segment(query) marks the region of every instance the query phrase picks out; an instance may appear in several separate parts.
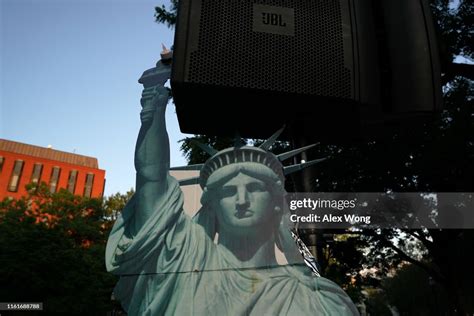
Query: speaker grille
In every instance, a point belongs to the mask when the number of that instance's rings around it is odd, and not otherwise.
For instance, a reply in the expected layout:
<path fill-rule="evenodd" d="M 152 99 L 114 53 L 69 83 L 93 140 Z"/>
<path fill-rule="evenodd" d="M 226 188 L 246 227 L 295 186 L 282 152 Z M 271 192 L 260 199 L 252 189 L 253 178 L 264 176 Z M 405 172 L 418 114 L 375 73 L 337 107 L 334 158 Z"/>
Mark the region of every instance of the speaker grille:
<path fill-rule="evenodd" d="M 187 81 L 195 83 L 259 89 L 304 94 L 313 94 L 332 97 L 351 98 L 351 72 L 344 65 L 344 54 L 341 9 L 339 0 L 249 0 L 202 0 L 197 50 L 191 52 Z M 252 31 L 253 3 L 280 7 L 293 8 L 295 13 L 295 36 L 257 32 Z"/>

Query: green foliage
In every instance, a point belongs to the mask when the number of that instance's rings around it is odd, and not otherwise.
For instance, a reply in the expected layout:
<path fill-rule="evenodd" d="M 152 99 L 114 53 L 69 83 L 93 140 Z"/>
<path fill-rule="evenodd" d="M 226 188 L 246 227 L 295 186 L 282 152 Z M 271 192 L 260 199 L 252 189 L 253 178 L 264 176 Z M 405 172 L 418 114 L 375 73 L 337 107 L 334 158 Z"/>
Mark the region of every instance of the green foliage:
<path fill-rule="evenodd" d="M 474 144 L 471 139 L 474 134 L 474 107 L 472 102 L 473 92 L 472 82 L 457 76 L 445 89 L 444 101 L 446 110 L 430 125 L 422 125 L 412 128 L 406 136 L 395 135 L 391 141 L 353 144 L 320 146 L 319 150 L 331 157 L 320 170 L 314 183 L 315 191 L 380 192 L 392 191 L 397 192 L 472 192 L 474 188 L 473 178 L 474 170 Z M 388 229 L 376 232 L 367 230 L 361 233 L 360 239 L 367 243 L 367 255 L 363 257 L 362 264 L 378 267 L 380 277 L 403 261 L 411 263 L 429 275 L 438 286 L 442 286 L 449 297 L 450 310 L 472 312 L 473 308 L 470 302 L 474 296 L 467 283 L 462 281 L 465 277 L 460 266 L 474 265 L 474 259 L 460 249 L 469 249 L 468 240 L 474 239 L 467 231 L 445 230 L 402 230 Z M 340 262 L 348 259 L 347 255 L 332 253 Z M 419 301 L 420 308 L 428 301 Z M 425 311 L 431 307 L 425 306 Z M 395 306 L 400 302 L 394 301 Z"/>
<path fill-rule="evenodd" d="M 382 285 L 385 291 L 385 294 L 390 304 L 396 306 L 401 315 L 448 315 L 450 309 L 448 300 L 448 296 L 445 289 L 431 279 L 427 273 L 415 265 L 405 265 L 398 270 L 394 276 L 383 281 Z"/>
<path fill-rule="evenodd" d="M 124 194 L 118 192 L 105 198 L 104 203 L 104 208 L 106 216 L 107 217 L 112 220 L 116 220 L 119 214 L 123 209 L 128 201 L 130 200 L 134 193 L 134 189 L 132 188 Z"/>
<path fill-rule="evenodd" d="M 443 61 L 452 61 L 452 57 L 455 56 L 460 55 L 470 59 L 474 59 L 472 42 L 474 42 L 474 35 L 472 31 L 472 22 L 474 18 L 474 7 L 471 1 L 462 0 L 458 1 L 436 0 L 431 0 L 431 7 L 435 21 L 438 26 L 438 38 Z M 456 7 L 455 3 L 459 3 Z"/>
<path fill-rule="evenodd" d="M 323 252 L 325 256 L 324 261 L 327 261 L 326 267 L 323 273 L 324 276 L 343 286 L 346 292 L 354 302 L 361 302 L 363 298 L 361 292 L 361 287 L 362 283 L 361 277 L 358 273 L 364 260 L 363 252 L 362 251 L 367 245 L 365 241 L 361 239 L 356 235 L 344 234 L 346 235 L 339 235 L 337 239 Z"/>
<path fill-rule="evenodd" d="M 160 7 L 155 7 L 155 16 L 156 22 L 160 23 L 164 23 L 168 25 L 168 27 L 173 27 L 176 23 L 177 8 L 178 4 L 178 0 L 170 0 L 171 4 L 169 9 L 168 11 L 164 5 Z"/>
<path fill-rule="evenodd" d="M 431 0 L 431 5 L 434 18 L 437 25 L 437 39 L 440 55 L 442 78 L 443 83 L 446 84 L 450 82 L 458 76 L 462 76 L 474 81 L 474 64 L 462 63 L 455 62 L 455 57 L 460 56 L 472 62 L 474 59 L 472 42 L 474 41 L 474 36 L 472 30 L 472 22 L 474 18 L 474 8 L 472 1 L 464 0 L 457 1 L 437 0 Z"/>
<path fill-rule="evenodd" d="M 292 149 L 289 143 L 290 142 L 280 141 L 276 141 L 269 150 L 274 154 L 280 154 L 288 151 Z M 265 140 L 257 139 L 253 139 L 248 141 L 252 145 L 258 147 L 263 144 Z"/>
<path fill-rule="evenodd" d="M 104 219 L 105 212 L 101 199 L 92 199 L 75 196 L 64 190 L 51 194 L 46 185 L 43 184 L 36 188 L 30 186 L 30 196 L 16 200 L 4 200 L 0 202 L 0 270 L 0 296 L 3 301 L 20 301 L 43 302 L 46 313 L 59 312 L 70 314 L 85 314 L 93 312 L 103 312 L 113 310 L 110 297 L 117 278 L 106 272 L 104 261 L 105 246 L 108 234 Z"/>
<path fill-rule="evenodd" d="M 230 147 L 234 145 L 234 138 L 230 137 L 207 136 L 205 135 L 196 135 L 193 137 L 188 137 L 181 140 L 181 150 L 188 161 L 189 164 L 203 163 L 211 157 L 204 151 L 193 141 L 197 141 L 203 144 L 208 145 L 217 150 L 221 150 Z"/>
<path fill-rule="evenodd" d="M 368 293 L 368 297 L 365 303 L 367 312 L 368 315 L 387 316 L 392 316 L 392 313 L 389 308 L 387 304 L 387 299 L 383 292 L 379 290 L 366 290 Z"/>

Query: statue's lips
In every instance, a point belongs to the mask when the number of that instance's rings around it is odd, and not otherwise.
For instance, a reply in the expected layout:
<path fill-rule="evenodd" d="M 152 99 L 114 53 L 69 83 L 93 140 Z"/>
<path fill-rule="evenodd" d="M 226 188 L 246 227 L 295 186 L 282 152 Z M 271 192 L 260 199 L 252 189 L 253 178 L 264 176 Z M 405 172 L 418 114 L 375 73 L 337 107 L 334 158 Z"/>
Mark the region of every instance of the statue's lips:
<path fill-rule="evenodd" d="M 247 209 L 245 210 L 235 212 L 234 216 L 240 219 L 241 218 L 247 218 L 252 216 L 253 214 L 254 213 L 250 210 Z"/>

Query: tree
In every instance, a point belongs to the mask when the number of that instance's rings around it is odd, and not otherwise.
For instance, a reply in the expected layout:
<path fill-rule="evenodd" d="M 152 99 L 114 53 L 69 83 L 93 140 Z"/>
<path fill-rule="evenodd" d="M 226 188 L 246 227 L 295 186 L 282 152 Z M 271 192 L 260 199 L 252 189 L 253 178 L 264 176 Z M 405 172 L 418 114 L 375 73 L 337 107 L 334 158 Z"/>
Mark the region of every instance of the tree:
<path fill-rule="evenodd" d="M 111 220 L 111 221 L 115 221 L 120 213 L 124 208 L 128 201 L 130 200 L 134 193 L 134 189 L 132 188 L 124 194 L 118 192 L 109 196 L 104 199 L 104 206 L 105 216 Z"/>
<path fill-rule="evenodd" d="M 61 312 L 72 314 L 82 314 L 90 312 L 107 311 L 113 309 L 110 296 L 118 278 L 106 272 L 104 261 L 105 244 L 108 236 L 108 227 L 104 218 L 105 212 L 101 199 L 91 199 L 73 195 L 65 190 L 55 193 L 50 193 L 47 185 L 43 183 L 36 188 L 29 186 L 29 196 L 14 200 L 6 199 L 0 202 L 0 275 L 0 296 L 3 301 L 16 302 L 43 302 L 46 313 Z"/>
<path fill-rule="evenodd" d="M 176 23 L 177 12 L 178 4 L 178 0 L 170 0 L 171 3 L 168 11 L 164 5 L 160 7 L 155 7 L 155 16 L 156 22 L 161 23 L 166 23 L 169 27 L 173 27 Z"/>
<path fill-rule="evenodd" d="M 316 191 L 403 192 L 472 192 L 474 187 L 472 176 L 474 169 L 473 165 L 474 149 L 472 138 L 474 134 L 472 95 L 472 83 L 460 77 L 452 81 L 445 94 L 444 99 L 446 110 L 440 116 L 437 124 L 414 129 L 411 134 L 411 141 L 397 136 L 390 142 L 375 142 L 338 146 L 340 153 L 328 162 L 318 176 L 315 186 Z M 392 229 L 379 231 L 365 230 L 361 236 L 370 246 L 366 264 L 376 266 L 386 272 L 403 261 L 409 262 L 429 274 L 436 283 L 442 285 L 450 299 L 451 313 L 455 310 L 460 314 L 464 314 L 474 309 L 469 303 L 474 296 L 466 280 L 474 281 L 472 275 L 465 275 L 469 265 L 474 264 L 473 258 L 462 250 L 470 248 L 474 237 L 471 231 L 453 230 L 402 230 Z"/>
<path fill-rule="evenodd" d="M 228 137 L 209 136 L 203 135 L 196 135 L 193 137 L 188 137 L 181 140 L 181 150 L 184 154 L 189 164 L 196 164 L 205 162 L 211 156 L 203 150 L 199 146 L 196 142 L 207 145 L 217 150 L 221 150 L 229 147 L 234 145 L 234 138 Z"/>
<path fill-rule="evenodd" d="M 459 63 L 455 62 L 455 56 L 461 56 L 470 61 L 474 61 L 474 53 L 472 44 L 474 41 L 474 36 L 472 30 L 472 24 L 474 17 L 474 7 L 471 1 L 462 0 L 458 2 L 457 8 L 455 5 L 458 1 L 436 0 L 430 0 L 432 11 L 438 26 L 437 36 L 443 74 L 443 83 L 446 84 L 455 79 L 456 76 L 462 76 L 474 81 L 474 65 L 466 63 Z"/>
<path fill-rule="evenodd" d="M 396 306 L 401 315 L 445 315 L 449 313 L 449 305 L 448 296 L 444 288 L 432 280 L 428 274 L 423 270 L 416 266 L 411 264 L 406 264 L 397 270 L 395 275 L 384 279 L 382 285 L 386 299 L 392 306 Z"/>

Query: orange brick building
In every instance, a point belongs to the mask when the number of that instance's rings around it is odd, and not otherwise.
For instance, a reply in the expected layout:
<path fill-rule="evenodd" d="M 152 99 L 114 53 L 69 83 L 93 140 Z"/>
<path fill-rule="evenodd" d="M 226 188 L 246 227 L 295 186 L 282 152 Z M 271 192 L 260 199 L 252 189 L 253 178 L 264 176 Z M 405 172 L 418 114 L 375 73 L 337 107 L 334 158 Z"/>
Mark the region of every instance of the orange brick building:
<path fill-rule="evenodd" d="M 62 188 L 69 190 L 73 194 L 89 197 L 102 197 L 105 185 L 105 170 L 99 169 L 97 159 L 95 158 L 22 143 L 0 139 L 0 200 L 6 197 L 18 198 L 27 194 L 25 186 L 30 183 L 36 183 L 43 182 L 47 183 L 52 192 L 56 192 Z"/>

